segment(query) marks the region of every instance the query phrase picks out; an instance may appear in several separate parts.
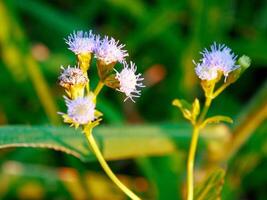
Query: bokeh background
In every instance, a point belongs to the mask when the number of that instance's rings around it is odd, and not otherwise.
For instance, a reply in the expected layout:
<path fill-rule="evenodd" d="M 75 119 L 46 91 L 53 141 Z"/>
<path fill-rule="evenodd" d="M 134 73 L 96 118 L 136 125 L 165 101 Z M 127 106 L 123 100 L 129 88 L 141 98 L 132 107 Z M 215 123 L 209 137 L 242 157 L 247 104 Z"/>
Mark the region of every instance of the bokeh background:
<path fill-rule="evenodd" d="M 198 80 L 194 73 L 193 59 L 197 61 L 203 48 L 208 47 L 215 41 L 226 44 L 239 56 L 245 54 L 252 58 L 252 65 L 240 79 L 215 100 L 209 113 L 227 115 L 242 122 L 244 116 L 257 116 L 257 112 L 266 110 L 267 76 L 267 1 L 231 0 L 220 1 L 204 0 L 194 1 L 178 0 L 87 0 L 0 0 L 0 89 L 1 93 L 0 104 L 0 125 L 24 124 L 29 125 L 62 125 L 56 112 L 65 110 L 62 90 L 57 84 L 57 78 L 60 72 L 60 66 L 75 65 L 75 57 L 67 48 L 64 39 L 75 30 L 91 30 L 102 35 L 109 35 L 124 43 L 130 55 L 128 59 L 134 61 L 145 78 L 146 88 L 142 90 L 142 95 L 135 104 L 129 101 L 123 102 L 123 96 L 117 92 L 107 88 L 101 94 L 98 107 L 104 114 L 103 123 L 109 126 L 121 126 L 127 124 L 173 126 L 169 124 L 185 125 L 179 111 L 171 105 L 172 100 L 177 97 L 191 101 L 197 96 L 203 102 L 203 94 Z M 105 176 L 97 162 L 84 163 L 69 155 L 44 149 L 9 148 L 0 151 L 0 199 L 126 199 L 123 195 Z M 146 199 L 182 199 L 184 194 L 185 164 L 187 145 L 183 145 L 180 150 L 163 156 L 144 157 L 110 162 L 113 169 L 140 194 Z M 223 193 L 223 199 L 266 199 L 267 169 L 267 129 L 266 118 L 254 122 L 252 117 L 253 127 L 242 142 L 238 151 L 229 162 Z M 204 146 L 198 155 L 199 165 L 213 155 Z M 91 84 L 96 85 L 98 79 L 96 69 L 92 67 Z M 181 142 L 174 139 L 175 144 Z"/>

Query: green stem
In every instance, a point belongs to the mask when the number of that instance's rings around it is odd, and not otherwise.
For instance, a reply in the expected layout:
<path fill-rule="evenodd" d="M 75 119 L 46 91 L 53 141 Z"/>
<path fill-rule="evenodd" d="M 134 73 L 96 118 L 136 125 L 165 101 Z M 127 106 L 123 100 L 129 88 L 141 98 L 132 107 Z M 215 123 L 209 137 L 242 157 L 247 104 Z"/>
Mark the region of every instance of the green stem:
<path fill-rule="evenodd" d="M 190 146 L 188 159 L 187 164 L 187 200 L 193 200 L 194 194 L 194 162 L 195 156 L 198 140 L 199 134 L 199 130 L 198 126 L 195 126 L 193 130 L 193 133 Z"/>
<path fill-rule="evenodd" d="M 142 200 L 136 195 L 121 182 L 112 171 L 105 160 L 101 152 L 98 147 L 96 142 L 90 130 L 85 132 L 86 137 L 92 149 L 92 150 L 96 156 L 99 162 L 103 169 L 109 177 L 124 193 L 133 200 Z"/>
<path fill-rule="evenodd" d="M 206 96 L 205 104 L 203 109 L 198 120 L 196 124 L 192 125 L 194 126 L 193 131 L 192 137 L 190 145 L 188 158 L 187 165 L 187 200 L 193 200 L 194 194 L 194 163 L 197 146 L 198 142 L 199 134 L 199 127 L 205 118 L 206 115 L 208 111 L 212 101 L 212 99 L 210 96 Z"/>
<path fill-rule="evenodd" d="M 86 86 L 86 93 L 89 94 L 90 90 L 90 80 L 89 80 L 87 72 L 85 74 L 86 78 L 88 78 L 88 82 Z"/>
<path fill-rule="evenodd" d="M 221 92 L 229 86 L 229 84 L 224 83 L 223 85 L 216 90 L 212 96 L 213 99 L 217 97 Z"/>
<path fill-rule="evenodd" d="M 200 125 L 205 118 L 206 115 L 208 111 L 212 101 L 212 98 L 210 97 L 206 97 L 206 99 L 204 107 L 202 111 L 198 120 L 197 124 Z"/>
<path fill-rule="evenodd" d="M 102 89 L 104 85 L 105 84 L 101 81 L 99 81 L 97 86 L 95 90 L 94 91 L 95 96 L 99 96 L 98 95 Z"/>

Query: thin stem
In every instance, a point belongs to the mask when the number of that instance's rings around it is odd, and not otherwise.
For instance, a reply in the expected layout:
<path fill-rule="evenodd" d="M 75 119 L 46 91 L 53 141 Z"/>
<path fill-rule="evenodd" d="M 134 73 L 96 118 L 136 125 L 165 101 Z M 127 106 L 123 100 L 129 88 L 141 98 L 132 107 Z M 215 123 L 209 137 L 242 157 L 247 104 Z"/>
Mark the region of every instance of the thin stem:
<path fill-rule="evenodd" d="M 88 78 L 88 83 L 86 85 L 86 93 L 89 94 L 90 90 L 90 80 Z M 86 71 L 85 75 L 87 79 L 88 77 L 88 75 Z"/>
<path fill-rule="evenodd" d="M 195 126 L 193 130 L 193 133 L 190 146 L 188 159 L 187 164 L 187 200 L 193 200 L 194 192 L 194 162 L 195 156 L 198 140 L 199 134 L 199 130 L 198 126 Z"/>
<path fill-rule="evenodd" d="M 105 84 L 101 81 L 99 81 L 97 86 L 94 91 L 95 96 L 97 96 L 100 92 L 102 89 L 104 85 Z"/>
<path fill-rule="evenodd" d="M 206 115 L 208 111 L 212 101 L 212 97 L 208 96 L 206 98 L 204 107 L 196 124 L 192 125 L 194 126 L 193 131 L 189 152 L 187 164 L 187 200 L 193 200 L 194 194 L 194 163 L 197 146 L 198 142 L 199 134 L 199 127 L 205 118 Z"/>
<path fill-rule="evenodd" d="M 203 109 L 198 120 L 197 124 L 199 124 L 200 125 L 204 119 L 208 111 L 212 101 L 212 98 L 210 97 L 206 97 L 205 104 Z"/>
<path fill-rule="evenodd" d="M 136 195 L 121 182 L 112 171 L 105 160 L 101 152 L 98 147 L 96 142 L 90 130 L 86 132 L 86 137 L 91 147 L 99 162 L 103 169 L 109 177 L 124 193 L 133 200 L 142 200 Z"/>
<path fill-rule="evenodd" d="M 229 84 L 225 84 L 227 83 L 224 84 L 215 91 L 212 97 L 213 99 L 217 97 L 223 90 L 227 88 Z"/>

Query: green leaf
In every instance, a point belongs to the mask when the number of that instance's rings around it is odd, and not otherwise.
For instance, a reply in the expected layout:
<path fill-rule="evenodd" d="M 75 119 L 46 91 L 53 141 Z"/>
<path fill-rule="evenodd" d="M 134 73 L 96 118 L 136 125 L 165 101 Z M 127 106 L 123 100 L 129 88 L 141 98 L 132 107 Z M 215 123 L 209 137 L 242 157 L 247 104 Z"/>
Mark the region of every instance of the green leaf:
<path fill-rule="evenodd" d="M 134 158 L 142 156 L 159 156 L 169 154 L 177 150 L 177 147 L 182 148 L 188 145 L 190 141 L 192 127 L 188 124 L 180 124 L 174 125 L 157 125 L 129 126 L 102 126 L 96 127 L 93 131 L 96 140 L 106 160 L 116 160 Z M 76 130 L 74 128 L 64 127 L 32 126 L 34 127 L 18 125 L 16 126 L 4 126 L 0 128 L 0 148 L 21 147 L 25 147 L 46 148 L 64 152 L 72 155 L 84 161 L 90 161 L 95 160 L 95 156 L 91 153 L 85 137 L 82 133 L 80 129 Z M 205 132 L 213 132 L 212 138 L 217 140 L 216 133 L 218 133 L 218 137 L 220 137 L 220 131 L 224 130 L 224 126 L 219 125 L 215 127 L 209 127 Z M 203 144 L 203 138 L 210 139 L 202 135 L 199 142 Z"/>
<path fill-rule="evenodd" d="M 178 107 L 181 111 L 182 112 L 184 117 L 190 121 L 192 121 L 192 115 L 191 111 L 192 109 L 192 105 L 185 100 L 181 99 L 175 99 L 174 101 L 173 99 L 172 105 Z"/>
<path fill-rule="evenodd" d="M 189 139 L 190 135 L 189 134 L 190 130 L 189 126 L 183 127 L 173 126 L 169 127 L 153 126 L 126 126 L 108 127 L 102 126 L 94 129 L 93 133 L 105 158 L 109 160 L 132 158 L 145 155 L 163 155 L 175 151 L 176 148 L 174 144 L 166 135 L 167 132 L 171 135 L 177 132 L 177 135 L 180 131 L 180 137 Z M 80 130 L 75 130 L 74 128 L 64 127 L 55 127 L 37 126 L 33 127 L 25 126 L 6 126 L 0 128 L 0 148 L 17 147 L 27 147 L 48 148 L 70 154 L 84 161 L 95 159 L 90 150 L 85 137 Z M 186 132 L 187 134 L 182 134 Z"/>
<path fill-rule="evenodd" d="M 212 172 L 206 180 L 197 186 L 196 187 L 194 190 L 194 199 L 197 200 L 210 200 L 221 199 L 221 192 L 224 181 L 225 174 L 225 170 L 221 169 L 217 169 L 213 173 Z"/>
<path fill-rule="evenodd" d="M 172 105 L 173 105 L 179 108 L 183 114 L 183 116 L 187 119 L 193 124 L 195 123 L 196 119 L 200 112 L 200 104 L 198 99 L 196 97 L 194 101 L 191 106 L 191 104 L 185 100 L 181 99 L 174 99 L 172 103 Z"/>
<path fill-rule="evenodd" d="M 233 123 L 233 121 L 230 117 L 224 116 L 217 115 L 219 116 L 214 116 L 206 119 L 201 125 L 200 127 L 203 128 L 208 124 L 212 123 L 216 123 L 223 122 Z"/>
<path fill-rule="evenodd" d="M 198 116 L 200 112 L 200 104 L 198 98 L 195 98 L 195 99 L 192 105 L 192 115 L 194 119 L 194 122 Z"/>

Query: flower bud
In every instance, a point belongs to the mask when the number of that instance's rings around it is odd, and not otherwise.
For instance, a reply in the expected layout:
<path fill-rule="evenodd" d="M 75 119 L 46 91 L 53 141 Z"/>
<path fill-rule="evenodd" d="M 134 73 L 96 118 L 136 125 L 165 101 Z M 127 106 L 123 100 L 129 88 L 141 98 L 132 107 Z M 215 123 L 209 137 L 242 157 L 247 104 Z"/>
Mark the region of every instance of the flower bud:
<path fill-rule="evenodd" d="M 84 89 L 89 80 L 88 79 L 84 74 L 82 70 L 78 68 L 74 67 L 69 67 L 68 65 L 68 68 L 64 69 L 62 66 L 62 70 L 63 70 L 60 76 L 59 77 L 59 85 L 65 88 L 66 92 L 71 99 L 74 99 L 80 96 L 83 96 L 84 94 Z"/>
<path fill-rule="evenodd" d="M 231 84 L 238 80 L 239 78 L 250 65 L 251 63 L 251 59 L 247 56 L 244 55 L 238 59 L 238 64 L 240 67 L 230 73 L 228 77 L 227 76 L 226 84 Z"/>

